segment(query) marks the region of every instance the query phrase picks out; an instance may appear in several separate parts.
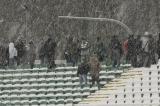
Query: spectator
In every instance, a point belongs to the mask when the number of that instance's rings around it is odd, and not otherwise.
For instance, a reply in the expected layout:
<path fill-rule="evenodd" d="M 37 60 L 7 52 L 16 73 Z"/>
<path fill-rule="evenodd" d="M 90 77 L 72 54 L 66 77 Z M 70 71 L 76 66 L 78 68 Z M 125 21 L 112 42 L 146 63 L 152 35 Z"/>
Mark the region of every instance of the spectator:
<path fill-rule="evenodd" d="M 117 66 L 117 69 L 120 65 L 120 61 L 122 53 L 122 47 L 120 42 L 117 37 L 118 36 L 113 36 L 111 40 L 110 46 L 111 48 L 111 57 L 113 62 L 112 65 L 115 69 Z"/>
<path fill-rule="evenodd" d="M 84 60 L 84 58 L 88 60 L 88 58 L 87 58 L 89 54 L 89 42 L 85 39 L 87 38 L 82 37 L 81 46 L 81 50 L 80 48 L 81 54 L 81 62 L 83 58 Z"/>
<path fill-rule="evenodd" d="M 141 54 L 142 50 L 142 42 L 140 38 L 142 37 L 139 35 L 138 35 L 135 41 L 135 49 L 136 61 L 136 65 L 135 63 L 136 67 L 142 67 L 142 52 Z"/>
<path fill-rule="evenodd" d="M 45 60 L 46 56 L 45 53 L 46 55 L 45 51 L 46 53 L 45 48 L 44 41 L 41 41 L 41 45 L 39 46 L 41 46 L 39 50 L 39 58 L 41 62 L 41 65 L 44 65 L 45 64 Z"/>
<path fill-rule="evenodd" d="M 105 54 L 106 52 L 104 51 L 106 51 L 103 43 L 100 37 L 97 37 L 96 43 L 94 47 L 94 50 L 96 53 L 100 62 L 103 62 L 104 60 Z"/>
<path fill-rule="evenodd" d="M 6 49 L 4 45 L 5 41 L 4 43 L 3 40 L 1 40 L 0 45 L 0 68 L 3 68 L 4 69 L 7 64 L 6 51 Z"/>
<path fill-rule="evenodd" d="M 149 54 L 149 46 L 148 48 L 149 40 L 149 33 L 147 32 L 145 32 L 144 36 L 141 37 L 142 43 L 142 54 L 143 52 L 142 62 L 144 67 L 150 67 L 149 58 L 150 57 Z"/>
<path fill-rule="evenodd" d="M 78 62 L 79 52 L 79 48 L 78 41 L 74 39 L 72 43 L 70 44 L 72 45 L 71 48 L 71 54 L 70 52 L 71 56 L 71 61 L 74 67 Z"/>
<path fill-rule="evenodd" d="M 150 34 L 149 37 L 148 45 L 149 55 L 149 66 L 152 64 L 156 64 L 156 45 L 152 34 Z"/>
<path fill-rule="evenodd" d="M 123 49 L 124 59 L 127 61 L 124 63 L 128 63 L 129 59 L 128 61 L 128 38 L 124 40 L 126 41 L 123 42 Z"/>
<path fill-rule="evenodd" d="M 32 40 L 31 42 L 30 40 L 29 45 L 29 52 L 28 50 L 29 62 L 30 68 L 33 69 L 36 56 L 35 48 L 36 50 L 36 48 Z"/>
<path fill-rule="evenodd" d="M 135 67 L 136 65 L 136 60 L 135 47 L 136 39 L 135 41 L 134 35 L 130 35 L 128 41 L 128 55 L 129 61 L 130 61 L 132 66 Z"/>
<path fill-rule="evenodd" d="M 92 80 L 92 85 L 91 85 L 92 87 L 95 83 L 96 81 L 99 89 L 100 89 L 99 78 L 100 67 L 100 63 L 96 54 L 94 54 L 94 55 L 90 57 L 89 63 L 90 67 L 90 72 Z"/>
<path fill-rule="evenodd" d="M 24 55 L 26 50 L 25 49 L 25 45 L 23 41 L 24 41 L 21 37 L 19 38 L 18 39 L 15 45 L 15 46 L 17 50 L 18 55 L 17 58 L 17 65 L 20 65 L 20 63 L 23 63 L 22 59 Z"/>
<path fill-rule="evenodd" d="M 67 40 L 67 45 L 64 53 L 67 63 L 72 63 L 73 62 L 72 55 L 73 50 L 74 52 L 72 45 L 73 47 L 73 37 L 69 37 Z"/>
<path fill-rule="evenodd" d="M 86 86 L 87 83 L 87 75 L 89 71 L 89 66 L 86 60 L 83 60 L 81 64 L 78 66 L 77 75 L 78 77 L 79 75 L 80 85 L 82 89 L 83 83 L 84 82 Z"/>
<path fill-rule="evenodd" d="M 49 36 L 48 40 L 46 41 L 44 47 L 45 45 L 45 49 L 46 53 L 45 53 L 47 57 L 48 63 L 48 68 L 50 69 L 56 67 L 55 60 L 55 50 L 57 45 L 55 41 Z"/>
<path fill-rule="evenodd" d="M 10 42 L 9 45 L 9 64 L 10 68 L 15 68 L 16 64 L 17 51 L 15 47 L 13 42 Z"/>
<path fill-rule="evenodd" d="M 160 34 L 159 32 L 159 37 L 157 43 L 157 49 L 158 59 L 160 59 Z"/>

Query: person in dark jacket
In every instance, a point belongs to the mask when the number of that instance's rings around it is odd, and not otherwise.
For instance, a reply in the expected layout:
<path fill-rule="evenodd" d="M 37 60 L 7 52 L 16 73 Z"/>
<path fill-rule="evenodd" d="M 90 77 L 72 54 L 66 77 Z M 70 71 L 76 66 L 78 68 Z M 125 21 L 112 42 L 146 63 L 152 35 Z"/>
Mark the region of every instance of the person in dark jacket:
<path fill-rule="evenodd" d="M 45 48 L 46 53 L 45 53 L 47 57 L 48 63 L 48 67 L 49 69 L 54 68 L 56 67 L 55 60 L 55 50 L 57 45 L 55 41 L 50 37 L 49 37 L 47 41 L 46 41 L 44 46 Z"/>
<path fill-rule="evenodd" d="M 160 59 L 160 32 L 159 34 L 159 38 L 157 42 L 157 49 L 158 59 Z"/>
<path fill-rule="evenodd" d="M 136 67 L 142 67 L 142 44 L 141 37 L 142 36 L 138 35 L 135 41 L 135 49 L 136 61 L 136 65 L 135 63 Z"/>
<path fill-rule="evenodd" d="M 117 69 L 120 65 L 120 61 L 122 53 L 122 48 L 121 44 L 116 35 L 112 37 L 110 47 L 111 45 L 111 57 L 113 62 L 112 65 L 114 68 L 117 67 Z"/>
<path fill-rule="evenodd" d="M 17 42 L 15 43 L 15 47 L 17 50 L 17 65 L 20 65 L 22 62 L 22 58 L 24 55 L 26 51 L 25 46 L 25 45 L 22 38 L 18 38 Z"/>
<path fill-rule="evenodd" d="M 97 37 L 95 46 L 94 47 L 94 51 L 97 55 L 100 62 L 103 62 L 105 57 L 106 51 L 103 43 L 101 39 L 101 37 Z"/>
<path fill-rule="evenodd" d="M 87 84 L 87 75 L 89 71 L 89 64 L 85 61 L 87 60 L 83 60 L 83 62 L 78 66 L 77 75 L 78 77 L 79 75 L 79 77 L 81 89 L 84 81 L 85 85 Z"/>
<path fill-rule="evenodd" d="M 39 58 L 41 62 L 41 64 L 42 66 L 46 64 L 45 62 L 46 56 L 45 46 L 44 43 L 46 43 L 42 40 L 40 44 L 41 44 L 39 51 Z"/>
<path fill-rule="evenodd" d="M 36 54 L 35 50 L 36 48 L 32 40 L 31 42 L 30 40 L 29 45 L 29 49 L 28 53 L 29 59 L 30 68 L 33 69 L 35 60 L 36 58 Z"/>
<path fill-rule="evenodd" d="M 132 66 L 135 67 L 136 65 L 136 60 L 135 49 L 135 45 L 136 41 L 134 37 L 134 35 L 130 35 L 128 39 L 128 55 L 129 61 L 130 61 Z"/>
<path fill-rule="evenodd" d="M 4 43 L 6 43 L 2 40 L 0 43 L 0 68 L 1 68 L 5 69 L 7 64 L 6 52 L 6 48 Z"/>
<path fill-rule="evenodd" d="M 149 37 L 148 45 L 149 51 L 149 59 L 150 57 L 149 62 L 149 66 L 152 64 L 156 64 L 156 60 L 155 56 L 156 52 L 156 45 L 152 34 L 150 34 Z"/>

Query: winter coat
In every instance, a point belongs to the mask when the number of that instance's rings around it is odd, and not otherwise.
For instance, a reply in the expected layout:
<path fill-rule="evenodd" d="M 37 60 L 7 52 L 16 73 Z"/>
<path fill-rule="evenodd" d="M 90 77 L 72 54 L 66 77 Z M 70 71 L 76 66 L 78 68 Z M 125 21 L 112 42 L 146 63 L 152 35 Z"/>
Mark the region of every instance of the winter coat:
<path fill-rule="evenodd" d="M 148 42 L 148 45 L 149 53 L 151 53 L 151 54 L 156 52 L 156 48 L 154 38 L 150 38 Z"/>
<path fill-rule="evenodd" d="M 6 48 L 2 45 L 0 45 L 0 65 L 5 65 L 7 63 L 6 54 Z"/>
<path fill-rule="evenodd" d="M 158 55 L 160 56 L 160 40 L 159 38 L 156 44 L 156 50 Z"/>
<path fill-rule="evenodd" d="M 47 40 L 44 46 L 45 49 L 45 53 L 48 58 L 53 57 L 54 57 L 55 53 L 55 49 L 57 45 L 56 42 L 55 43 L 52 39 L 48 39 L 50 40 Z"/>
<path fill-rule="evenodd" d="M 90 72 L 91 76 L 97 79 L 99 79 L 100 65 L 100 63 L 96 55 L 95 55 L 91 57 L 90 58 L 89 62 L 90 66 Z"/>
<path fill-rule="evenodd" d="M 44 44 L 42 44 L 39 50 L 39 58 L 44 58 L 45 56 L 45 48 Z"/>
<path fill-rule="evenodd" d="M 21 58 L 23 57 L 26 51 L 25 49 L 25 45 L 22 40 L 20 40 L 15 44 L 15 48 L 16 48 L 18 53 L 18 57 Z"/>
<path fill-rule="evenodd" d="M 34 63 L 34 62 L 36 58 L 36 53 L 35 49 L 36 49 L 34 44 L 29 44 L 29 48 L 28 52 L 29 60 L 30 63 Z"/>
<path fill-rule="evenodd" d="M 111 48 L 111 58 L 113 59 L 118 52 L 119 57 L 121 57 L 122 53 L 122 46 L 119 40 L 117 39 L 112 39 L 111 42 L 110 46 Z"/>
<path fill-rule="evenodd" d="M 128 53 L 130 56 L 134 55 L 135 51 L 135 39 L 130 37 L 128 40 Z"/>
<path fill-rule="evenodd" d="M 84 40 L 81 42 L 81 56 L 85 56 L 88 55 L 89 51 L 89 42 Z"/>
<path fill-rule="evenodd" d="M 142 47 L 143 51 L 148 53 L 149 51 L 148 44 L 149 38 L 145 36 L 141 38 L 142 42 Z"/>
<path fill-rule="evenodd" d="M 77 72 L 77 76 L 84 74 L 87 75 L 89 71 L 89 67 L 88 63 L 83 63 L 79 65 L 78 68 Z"/>
<path fill-rule="evenodd" d="M 15 44 L 11 42 L 9 45 L 9 58 L 12 59 L 16 57 L 17 55 L 17 51 L 14 45 Z"/>
<path fill-rule="evenodd" d="M 124 41 L 123 45 L 123 49 L 124 55 L 127 55 L 128 51 L 128 39 Z"/>
<path fill-rule="evenodd" d="M 142 41 L 140 39 L 136 39 L 135 46 L 135 50 L 136 54 L 140 54 L 142 49 Z"/>

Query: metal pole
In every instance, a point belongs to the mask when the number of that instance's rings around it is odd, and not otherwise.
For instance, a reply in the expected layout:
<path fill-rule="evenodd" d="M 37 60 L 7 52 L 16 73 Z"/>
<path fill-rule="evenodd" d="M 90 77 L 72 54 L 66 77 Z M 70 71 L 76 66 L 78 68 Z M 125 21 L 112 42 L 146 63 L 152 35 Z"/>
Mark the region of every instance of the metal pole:
<path fill-rule="evenodd" d="M 100 18 L 86 17 L 81 17 L 67 16 L 58 16 L 59 18 L 66 19 L 72 19 L 81 20 L 94 21 L 102 21 L 109 22 L 113 22 L 122 26 L 129 34 L 133 34 L 133 33 L 129 27 L 120 21 L 114 19 L 104 18 Z"/>

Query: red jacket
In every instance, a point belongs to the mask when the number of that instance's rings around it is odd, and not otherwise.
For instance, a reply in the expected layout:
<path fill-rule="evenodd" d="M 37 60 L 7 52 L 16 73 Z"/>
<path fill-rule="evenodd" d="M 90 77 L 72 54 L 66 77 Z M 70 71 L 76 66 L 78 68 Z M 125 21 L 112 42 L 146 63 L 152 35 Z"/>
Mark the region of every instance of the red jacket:
<path fill-rule="evenodd" d="M 123 46 L 123 51 L 125 55 L 128 53 L 128 39 L 124 41 Z"/>

